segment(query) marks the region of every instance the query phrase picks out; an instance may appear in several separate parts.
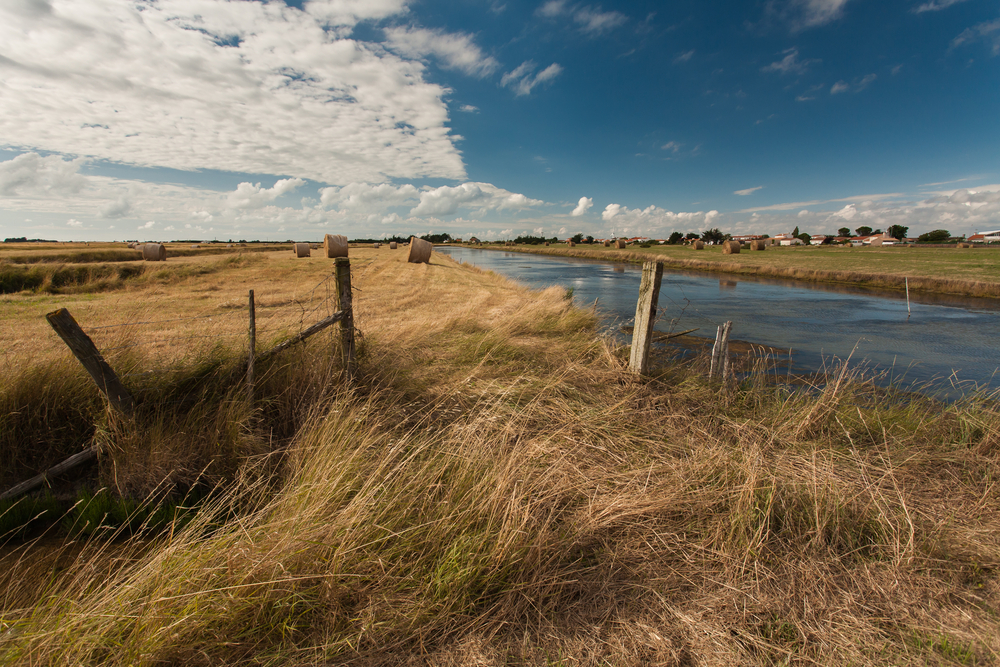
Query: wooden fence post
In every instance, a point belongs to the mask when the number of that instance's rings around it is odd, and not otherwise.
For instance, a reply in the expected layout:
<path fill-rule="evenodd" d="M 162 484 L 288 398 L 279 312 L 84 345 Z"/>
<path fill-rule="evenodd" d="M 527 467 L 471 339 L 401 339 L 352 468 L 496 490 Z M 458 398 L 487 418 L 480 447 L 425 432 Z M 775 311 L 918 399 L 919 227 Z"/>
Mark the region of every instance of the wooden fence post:
<path fill-rule="evenodd" d="M 348 381 L 353 381 L 356 369 L 355 349 L 350 262 L 346 257 L 335 257 L 336 289 L 339 308 L 343 315 L 340 321 L 341 343 L 341 353 L 346 376 Z"/>
<path fill-rule="evenodd" d="M 80 327 L 67 309 L 61 308 L 46 315 L 46 319 L 88 372 L 99 388 L 106 396 L 111 406 L 121 414 L 130 415 L 134 408 L 134 400 L 99 351 L 93 342 Z"/>
<path fill-rule="evenodd" d="M 630 368 L 633 372 L 646 375 L 648 368 L 649 352 L 663 271 L 663 264 L 659 262 L 645 262 L 643 267 L 634 325 L 630 359 Z"/>
<path fill-rule="evenodd" d="M 248 345 L 249 351 L 248 355 L 247 376 L 247 388 L 249 400 L 252 406 L 254 402 L 254 367 L 256 352 L 255 306 L 254 289 L 249 290 L 249 340 Z"/>
<path fill-rule="evenodd" d="M 728 343 L 733 321 L 727 321 L 718 327 L 716 340 L 712 352 L 711 363 L 709 376 L 710 380 L 718 374 L 724 382 L 729 372 L 729 352 Z"/>

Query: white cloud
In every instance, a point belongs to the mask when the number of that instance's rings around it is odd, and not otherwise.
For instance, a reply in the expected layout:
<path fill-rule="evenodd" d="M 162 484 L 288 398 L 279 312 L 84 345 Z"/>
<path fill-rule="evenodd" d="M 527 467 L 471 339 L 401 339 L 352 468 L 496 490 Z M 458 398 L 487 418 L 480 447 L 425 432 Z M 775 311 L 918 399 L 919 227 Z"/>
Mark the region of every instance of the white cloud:
<path fill-rule="evenodd" d="M 74 219 L 70 219 L 66 222 L 67 226 L 75 228 L 79 228 L 83 226 L 82 222 Z"/>
<path fill-rule="evenodd" d="M 842 81 L 838 81 L 832 86 L 830 91 L 831 95 L 846 92 L 849 90 L 849 86 L 846 82 Z"/>
<path fill-rule="evenodd" d="M 759 190 L 765 186 L 758 186 L 746 189 L 734 191 L 733 194 L 737 195 L 744 196 L 750 195 Z"/>
<path fill-rule="evenodd" d="M 690 50 L 676 56 L 673 61 L 676 64 L 684 63 L 690 61 L 695 54 L 695 50 Z"/>
<path fill-rule="evenodd" d="M 124 196 L 110 202 L 100 209 L 100 215 L 105 218 L 119 218 L 127 216 L 131 212 L 132 204 L 128 198 Z"/>
<path fill-rule="evenodd" d="M 849 221 L 857 216 L 858 212 L 854 204 L 848 204 L 838 211 L 833 214 L 835 216 L 843 219 Z"/>
<path fill-rule="evenodd" d="M 877 79 L 877 75 L 872 73 L 854 81 L 852 85 L 842 80 L 835 83 L 831 88 L 830 93 L 831 95 L 848 92 L 848 91 L 856 93 L 860 92 L 866 88 Z"/>
<path fill-rule="evenodd" d="M 670 141 L 660 147 L 663 150 L 668 150 L 675 154 L 680 150 L 682 144 L 675 141 Z"/>
<path fill-rule="evenodd" d="M 155 221 L 148 221 L 143 225 L 137 228 L 140 229 L 151 229 L 156 225 Z"/>
<path fill-rule="evenodd" d="M 541 200 L 531 199 L 522 194 L 510 192 L 487 183 L 474 183 L 470 182 L 453 187 L 445 186 L 421 192 L 419 204 L 410 211 L 410 215 L 417 216 L 454 214 L 459 208 L 476 209 L 484 211 L 520 210 L 544 204 Z"/>
<path fill-rule="evenodd" d="M 464 104 L 459 107 L 459 111 L 467 113 L 479 113 L 479 108 L 475 106 L 467 104 Z"/>
<path fill-rule="evenodd" d="M 991 52 L 993 56 L 1000 55 L 1000 18 L 994 21 L 981 23 L 965 30 L 952 41 L 951 48 L 955 48 L 964 44 L 972 43 L 983 41 L 991 45 Z"/>
<path fill-rule="evenodd" d="M 398 27 L 386 30 L 389 48 L 402 55 L 412 58 L 422 58 L 428 56 L 433 56 L 440 61 L 443 67 L 460 71 L 468 75 L 480 78 L 486 77 L 496 71 L 500 66 L 499 62 L 491 56 L 486 56 L 474 42 L 471 35 L 459 33 L 449 33 L 439 30 L 430 30 L 421 28 Z"/>
<path fill-rule="evenodd" d="M 279 179 L 272 188 L 262 188 L 260 183 L 254 184 L 247 182 L 240 183 L 235 191 L 228 194 L 228 205 L 233 208 L 243 209 L 260 208 L 265 206 L 279 197 L 296 189 L 304 183 L 301 178 Z"/>
<path fill-rule="evenodd" d="M 614 218 L 618 214 L 622 207 L 618 204 L 608 204 L 602 214 L 602 220 L 608 221 Z"/>
<path fill-rule="evenodd" d="M 781 52 L 784 57 L 781 59 L 761 68 L 761 72 L 777 72 L 781 74 L 803 74 L 807 71 L 810 64 L 819 62 L 819 59 L 811 59 L 799 60 L 799 52 L 796 46 Z"/>
<path fill-rule="evenodd" d="M 582 216 L 593 206 L 593 198 L 581 197 L 577 205 L 571 213 L 571 216 L 577 217 Z"/>
<path fill-rule="evenodd" d="M 606 207 L 601 217 L 607 222 L 614 220 L 615 232 L 619 235 L 641 235 L 658 236 L 680 229 L 692 230 L 696 228 L 717 225 L 717 220 L 721 215 L 717 210 L 690 212 L 672 212 L 656 206 L 650 206 L 644 209 L 632 209 L 616 204 L 611 204 Z"/>
<path fill-rule="evenodd" d="M 79 168 L 87 161 L 81 158 L 66 160 L 56 154 L 44 157 L 30 151 L 0 163 L 0 196 L 35 195 L 54 195 L 77 194 L 87 183 L 87 179 L 78 173 Z"/>
<path fill-rule="evenodd" d="M 372 185 L 365 183 L 352 183 L 341 188 L 325 188 L 321 190 L 321 203 L 328 207 L 335 206 L 342 210 L 348 210 L 355 213 L 382 213 L 391 208 L 417 202 L 421 194 L 412 184 L 405 184 L 397 187 L 386 183 Z"/>
<path fill-rule="evenodd" d="M 529 60 L 524 62 L 516 68 L 501 77 L 501 86 L 512 88 L 518 97 L 528 95 L 535 86 L 549 82 L 564 70 L 559 64 L 554 63 L 535 75 L 532 74 L 536 68 L 535 62 Z"/>
<path fill-rule="evenodd" d="M 160 0 L 154 3 L 102 2 L 62 0 L 57 3 L 38 2 L 25 12 L 23 3 L 0 3 L 0 143 L 68 155 L 86 156 L 142 166 L 291 174 L 331 184 L 419 177 L 464 178 L 465 169 L 447 126 L 446 88 L 423 80 L 424 66 L 386 51 L 382 46 L 347 38 L 345 32 L 360 20 L 401 15 L 407 8 L 402 0 L 308 2 L 304 12 L 277 2 L 206 0 Z M 461 66 L 460 49 L 453 49 L 449 63 Z"/>
<path fill-rule="evenodd" d="M 549 0 L 536 10 L 536 14 L 541 17 L 552 19 L 562 16 L 569 16 L 581 31 L 591 36 L 599 35 L 623 24 L 627 21 L 627 17 L 619 12 L 613 11 L 604 12 L 599 6 L 595 7 L 588 5 L 582 6 L 570 5 L 564 0 Z"/>
<path fill-rule="evenodd" d="M 768 14 L 788 23 L 793 31 L 798 31 L 827 24 L 841 17 L 845 6 L 849 0 L 770 0 L 766 6 Z"/>
<path fill-rule="evenodd" d="M 932 0 L 913 9 L 913 13 L 921 13 L 929 11 L 939 11 L 947 8 L 951 6 L 966 1 L 964 0 Z"/>

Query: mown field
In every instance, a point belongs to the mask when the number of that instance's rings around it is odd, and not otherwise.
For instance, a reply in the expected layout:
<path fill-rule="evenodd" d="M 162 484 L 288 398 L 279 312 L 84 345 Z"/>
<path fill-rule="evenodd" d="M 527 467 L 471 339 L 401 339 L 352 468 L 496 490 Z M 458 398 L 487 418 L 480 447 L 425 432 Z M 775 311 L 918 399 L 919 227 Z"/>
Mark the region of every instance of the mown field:
<path fill-rule="evenodd" d="M 84 490 L 57 484 L 47 506 L 63 520 L 16 526 L 17 504 L 0 507 L 7 536 L 0 555 L 0 663 L 17 665 L 424 664 L 444 665 L 995 664 L 1000 660 L 1000 414 L 995 396 L 977 395 L 946 405 L 901 389 L 882 390 L 849 368 L 835 370 L 827 382 L 795 391 L 766 380 L 766 359 L 743 359 L 759 371 L 728 385 L 708 382 L 704 357 L 660 365 L 650 378 L 637 378 L 626 370 L 627 350 L 597 336 L 595 314 L 575 308 L 560 287 L 538 293 L 435 253 L 429 265 L 406 264 L 404 250 L 351 249 L 359 366 L 356 383 L 344 385 L 333 330 L 258 368 L 253 401 L 244 385 L 246 290 L 256 290 L 262 347 L 280 340 L 328 313 L 331 260 L 282 252 L 184 258 L 109 288 L 65 294 L 23 292 L 1 296 L 0 457 L 8 480 L 94 442 L 104 451 Z M 55 307 L 67 307 L 93 336 L 140 404 L 134 419 L 116 418 L 42 318 Z"/>
<path fill-rule="evenodd" d="M 521 245 L 503 250 L 640 262 L 658 260 L 675 267 L 720 272 L 789 278 L 808 281 L 842 283 L 902 291 L 908 278 L 910 290 L 937 293 L 1000 298 L 1000 248 L 923 248 L 918 246 L 866 247 L 859 248 L 824 246 L 770 247 L 764 251 L 745 250 L 733 255 L 723 255 L 721 247 L 707 246 L 700 252 L 687 246 L 655 245 L 645 249 L 633 244 L 622 250 L 579 244 L 572 248 L 560 243 L 549 247 Z"/>

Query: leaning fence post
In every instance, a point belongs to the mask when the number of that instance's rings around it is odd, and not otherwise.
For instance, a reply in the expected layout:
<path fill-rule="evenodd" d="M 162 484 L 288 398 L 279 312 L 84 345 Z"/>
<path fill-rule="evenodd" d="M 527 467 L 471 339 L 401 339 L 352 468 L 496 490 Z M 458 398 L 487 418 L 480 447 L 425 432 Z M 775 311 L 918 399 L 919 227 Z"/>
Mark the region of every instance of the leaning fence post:
<path fill-rule="evenodd" d="M 134 408 L 134 400 L 91 340 L 65 308 L 61 308 L 46 315 L 46 319 L 88 372 L 99 388 L 106 396 L 111 406 L 121 414 L 130 415 Z"/>
<path fill-rule="evenodd" d="M 254 289 L 249 290 L 249 330 L 247 376 L 247 388 L 249 401 L 252 405 L 254 401 L 254 368 L 256 351 L 255 306 Z"/>
<path fill-rule="evenodd" d="M 341 352 L 343 364 L 348 381 L 352 381 L 354 377 L 356 368 L 354 331 L 350 263 L 348 258 L 344 257 L 335 258 L 336 288 L 339 309 L 344 314 L 340 321 L 341 343 Z"/>
<path fill-rule="evenodd" d="M 630 359 L 630 370 L 639 374 L 646 374 L 648 368 L 649 352 L 663 270 L 663 264 L 659 262 L 645 262 L 643 267 L 634 325 Z"/>
<path fill-rule="evenodd" d="M 727 321 L 718 327 L 716 339 L 714 346 L 713 346 L 709 378 L 712 379 L 718 374 L 724 382 L 729 372 L 729 349 L 728 345 L 730 332 L 732 327 L 732 321 Z"/>

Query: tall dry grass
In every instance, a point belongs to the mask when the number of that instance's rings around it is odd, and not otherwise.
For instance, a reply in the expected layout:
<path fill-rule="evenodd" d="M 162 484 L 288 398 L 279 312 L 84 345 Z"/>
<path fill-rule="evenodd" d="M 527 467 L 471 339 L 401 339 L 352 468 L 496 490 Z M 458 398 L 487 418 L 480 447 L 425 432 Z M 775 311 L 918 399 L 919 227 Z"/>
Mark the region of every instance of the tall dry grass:
<path fill-rule="evenodd" d="M 574 308 L 557 289 L 538 294 L 445 261 L 415 268 L 376 262 L 357 280 L 364 345 L 357 387 L 324 386 L 297 401 L 300 416 L 285 453 L 247 455 L 223 493 L 214 494 L 194 519 L 152 539 L 74 544 L 42 563 L 27 544 L 6 554 L 0 656 L 8 664 L 617 664 L 993 664 L 999 652 L 997 455 L 1000 429 L 995 396 L 979 394 L 951 406 L 903 393 L 881 392 L 849 369 L 831 369 L 830 381 L 812 391 L 794 391 L 754 376 L 728 389 L 705 381 L 697 363 L 640 381 L 624 369 L 625 350 L 595 338 L 593 315 Z M 330 355 L 319 347 L 301 353 L 315 364 Z M 379 291 L 386 286 L 402 303 L 388 308 Z M 410 308 L 433 297 L 437 310 Z"/>

